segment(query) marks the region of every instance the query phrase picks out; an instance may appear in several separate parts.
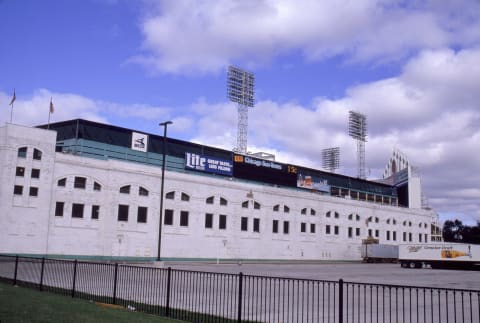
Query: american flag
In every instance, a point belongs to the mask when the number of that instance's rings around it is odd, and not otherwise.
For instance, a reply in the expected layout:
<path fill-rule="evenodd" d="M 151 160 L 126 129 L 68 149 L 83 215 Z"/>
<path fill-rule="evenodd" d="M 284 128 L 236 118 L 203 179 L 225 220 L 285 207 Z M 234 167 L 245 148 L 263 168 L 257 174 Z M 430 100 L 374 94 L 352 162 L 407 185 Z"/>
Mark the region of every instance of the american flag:
<path fill-rule="evenodd" d="M 51 97 L 50 106 L 50 113 L 54 113 L 54 107 L 53 102 Z"/>
<path fill-rule="evenodd" d="M 9 104 L 9 105 L 13 105 L 14 101 L 16 100 L 16 96 L 15 89 L 14 90 L 13 97 L 12 98 Z"/>

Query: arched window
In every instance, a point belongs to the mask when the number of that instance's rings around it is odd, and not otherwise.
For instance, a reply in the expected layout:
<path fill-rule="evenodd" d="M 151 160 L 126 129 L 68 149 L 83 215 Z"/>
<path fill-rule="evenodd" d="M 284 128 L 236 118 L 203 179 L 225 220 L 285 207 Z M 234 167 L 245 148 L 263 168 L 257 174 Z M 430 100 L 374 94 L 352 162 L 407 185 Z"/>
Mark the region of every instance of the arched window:
<path fill-rule="evenodd" d="M 260 204 L 259 203 L 255 201 L 254 204 L 254 209 L 260 209 Z"/>
<path fill-rule="evenodd" d="M 27 154 L 27 147 L 22 147 L 18 149 L 17 156 L 22 158 L 26 158 Z"/>
<path fill-rule="evenodd" d="M 211 196 L 206 199 L 206 204 L 214 204 L 214 196 Z"/>
<path fill-rule="evenodd" d="M 131 186 L 130 185 L 126 185 L 126 186 L 121 187 L 119 191 L 121 193 L 126 194 L 130 194 L 130 190 Z"/>
<path fill-rule="evenodd" d="M 95 191 L 101 191 L 101 184 L 97 183 L 99 182 L 94 182 L 93 189 Z"/>
<path fill-rule="evenodd" d="M 303 215 L 306 215 L 307 211 L 307 208 L 303 208 L 301 211 L 302 216 Z"/>
<path fill-rule="evenodd" d="M 278 205 L 274 205 L 273 207 L 273 211 L 278 212 L 279 210 L 280 205 L 276 204 Z"/>
<path fill-rule="evenodd" d="M 248 203 L 248 201 L 244 201 L 243 203 L 242 201 L 242 208 L 248 208 L 249 201 Z"/>
<path fill-rule="evenodd" d="M 228 201 L 224 198 L 220 197 L 220 205 L 224 205 L 224 206 L 228 205 Z"/>
<path fill-rule="evenodd" d="M 288 206 L 284 205 L 284 213 L 289 213 L 290 212 L 290 208 Z"/>
<path fill-rule="evenodd" d="M 145 188 L 140 186 L 139 189 L 139 195 L 142 196 L 147 196 L 149 195 L 149 191 Z"/>
<path fill-rule="evenodd" d="M 175 197 L 175 191 L 171 191 L 171 192 L 166 193 L 165 198 L 168 199 L 169 199 L 173 200 Z"/>
<path fill-rule="evenodd" d="M 316 211 L 313 209 L 311 209 L 310 212 L 311 215 L 314 216 L 316 215 Z"/>
<path fill-rule="evenodd" d="M 35 148 L 34 147 L 33 158 L 33 159 L 37 160 L 41 160 L 42 156 L 42 152 L 39 150 Z"/>
<path fill-rule="evenodd" d="M 190 196 L 185 193 L 182 192 L 181 196 L 181 200 L 184 201 L 188 201 L 190 200 Z"/>
<path fill-rule="evenodd" d="M 78 176 L 75 176 L 74 181 L 74 188 L 86 189 L 87 178 Z"/>

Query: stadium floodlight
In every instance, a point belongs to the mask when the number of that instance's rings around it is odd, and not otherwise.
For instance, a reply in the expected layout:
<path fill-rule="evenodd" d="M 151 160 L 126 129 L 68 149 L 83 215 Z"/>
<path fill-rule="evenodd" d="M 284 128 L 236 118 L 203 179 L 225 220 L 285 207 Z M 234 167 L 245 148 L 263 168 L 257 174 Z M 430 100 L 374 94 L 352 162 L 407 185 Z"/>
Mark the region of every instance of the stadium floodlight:
<path fill-rule="evenodd" d="M 323 149 L 322 152 L 322 167 L 328 170 L 333 173 L 337 169 L 339 168 L 340 152 L 340 148 L 338 147 L 334 147 L 332 148 Z"/>
<path fill-rule="evenodd" d="M 349 136 L 357 140 L 357 149 L 358 171 L 358 178 L 365 179 L 365 145 L 367 134 L 366 128 L 367 124 L 366 115 L 353 111 L 349 111 Z"/>
<path fill-rule="evenodd" d="M 238 116 L 237 139 L 237 144 L 236 151 L 245 154 L 247 151 L 248 123 L 248 107 L 254 107 L 254 87 L 255 79 L 253 74 L 233 66 L 229 66 L 227 77 L 227 93 L 229 100 L 238 104 Z"/>

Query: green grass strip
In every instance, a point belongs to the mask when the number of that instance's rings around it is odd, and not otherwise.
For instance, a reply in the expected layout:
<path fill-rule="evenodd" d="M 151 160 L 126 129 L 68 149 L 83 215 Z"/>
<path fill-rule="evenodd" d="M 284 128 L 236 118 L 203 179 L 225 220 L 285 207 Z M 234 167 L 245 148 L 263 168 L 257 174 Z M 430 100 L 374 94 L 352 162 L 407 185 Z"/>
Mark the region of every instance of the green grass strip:
<path fill-rule="evenodd" d="M 169 319 L 140 312 L 133 312 L 119 306 L 115 307 L 107 305 L 99 304 L 94 302 L 66 296 L 57 295 L 27 288 L 13 286 L 0 282 L 0 322 L 4 323 L 41 322 L 114 322 L 119 323 L 126 322 L 151 322 L 172 323 L 181 321 Z"/>

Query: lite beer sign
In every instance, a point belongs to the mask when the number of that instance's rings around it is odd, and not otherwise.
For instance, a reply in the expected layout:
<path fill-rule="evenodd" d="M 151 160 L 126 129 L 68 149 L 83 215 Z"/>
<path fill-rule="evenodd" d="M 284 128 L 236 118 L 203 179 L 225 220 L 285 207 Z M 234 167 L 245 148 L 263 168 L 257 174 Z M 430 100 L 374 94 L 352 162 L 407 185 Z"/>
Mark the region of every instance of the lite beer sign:
<path fill-rule="evenodd" d="M 187 152 L 185 155 L 185 169 L 187 169 L 228 176 L 232 176 L 233 172 L 233 162 L 226 160 Z"/>

